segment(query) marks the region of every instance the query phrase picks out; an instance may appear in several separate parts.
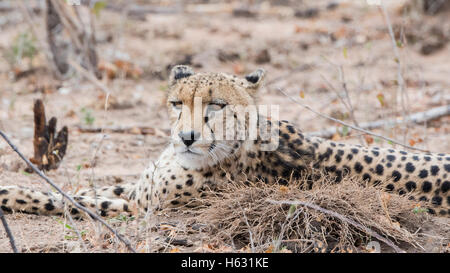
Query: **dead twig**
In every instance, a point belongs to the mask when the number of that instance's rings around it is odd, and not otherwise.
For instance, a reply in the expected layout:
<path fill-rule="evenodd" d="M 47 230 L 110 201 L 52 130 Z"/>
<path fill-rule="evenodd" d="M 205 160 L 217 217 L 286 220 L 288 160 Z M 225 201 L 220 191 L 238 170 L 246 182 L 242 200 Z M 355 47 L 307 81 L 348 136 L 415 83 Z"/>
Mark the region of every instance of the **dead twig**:
<path fill-rule="evenodd" d="M 443 106 L 432 108 L 426 111 L 414 113 L 408 116 L 407 120 L 416 123 L 422 123 L 437 119 L 441 117 L 450 115 L 450 105 Z M 402 116 L 398 118 L 396 118 L 385 120 L 383 119 L 370 122 L 361 123 L 359 127 L 363 129 L 370 130 L 382 127 L 393 127 L 397 125 L 405 122 L 405 120 Z M 311 136 L 316 136 L 326 138 L 332 137 L 335 133 L 339 132 L 339 127 L 335 126 L 327 129 L 315 132 L 307 133 Z M 349 133 L 352 131 L 349 129 Z"/>
<path fill-rule="evenodd" d="M 83 133 L 110 133 L 129 134 L 152 135 L 157 135 L 163 137 L 169 136 L 170 132 L 167 130 L 163 130 L 152 127 L 144 126 L 106 126 L 102 128 L 97 127 L 77 126 L 78 130 Z"/>
<path fill-rule="evenodd" d="M 381 0 L 381 8 L 388 30 L 391 40 L 396 63 L 397 65 L 397 82 L 398 86 L 397 93 L 400 93 L 402 111 L 404 117 L 406 121 L 405 124 L 405 128 L 404 141 L 406 141 L 406 137 L 408 125 L 407 116 L 409 115 L 406 103 L 407 97 L 407 93 L 405 87 L 405 82 L 402 74 L 402 70 L 403 70 L 399 52 L 398 49 L 398 44 L 396 41 L 391 22 L 385 6 Z"/>
<path fill-rule="evenodd" d="M 379 240 L 385 243 L 395 250 L 398 253 L 405 253 L 405 251 L 401 249 L 397 246 L 390 240 L 381 236 L 381 235 L 366 227 L 336 212 L 328 210 L 314 204 L 300 201 L 295 201 L 283 200 L 279 201 L 273 200 L 266 200 L 270 203 L 283 205 L 283 204 L 304 206 L 321 212 L 329 215 L 339 219 L 342 221 L 354 226 L 359 229 L 369 234 Z"/>
<path fill-rule="evenodd" d="M 334 118 L 327 115 L 321 113 L 313 109 L 309 106 L 303 104 L 296 99 L 288 95 L 282 90 L 279 87 L 277 90 L 283 94 L 294 102 L 312 112 L 322 117 L 333 121 L 353 129 L 359 131 L 363 132 L 367 134 L 375 136 L 382 139 L 386 140 L 404 147 L 407 148 L 424 152 L 429 152 L 429 151 L 407 145 L 390 138 L 374 133 L 364 129 Z"/>
<path fill-rule="evenodd" d="M 19 156 L 21 158 L 26 162 L 28 166 L 49 184 L 65 198 L 71 202 L 75 207 L 88 214 L 89 216 L 98 221 L 102 224 L 116 236 L 120 241 L 124 243 L 127 248 L 132 252 L 136 252 L 134 248 L 132 247 L 130 242 L 121 235 L 118 232 L 99 216 L 91 211 L 82 206 L 70 196 L 62 190 L 49 178 L 43 173 L 23 155 L 18 149 L 2 131 L 0 131 L 0 134 L 3 138 L 8 144 Z"/>
<path fill-rule="evenodd" d="M 11 247 L 14 253 L 18 253 L 18 252 L 17 248 L 15 244 L 15 240 L 13 235 L 8 225 L 2 209 L 0 207 L 0 218 L 4 227 L 6 233 L 9 239 Z"/>

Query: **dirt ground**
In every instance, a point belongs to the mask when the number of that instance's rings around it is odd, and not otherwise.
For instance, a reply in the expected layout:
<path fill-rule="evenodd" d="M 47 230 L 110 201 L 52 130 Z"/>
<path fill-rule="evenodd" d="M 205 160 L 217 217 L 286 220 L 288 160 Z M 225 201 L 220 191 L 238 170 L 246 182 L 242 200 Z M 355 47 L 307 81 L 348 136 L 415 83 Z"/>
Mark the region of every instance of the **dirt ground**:
<path fill-rule="evenodd" d="M 113 79 L 102 79 L 112 93 L 111 104 L 105 112 L 105 94 L 90 81 L 76 75 L 63 82 L 56 81 L 42 68 L 45 64 L 43 53 L 39 53 L 31 63 L 38 70 L 17 80 L 9 63 L 0 57 L 0 128 L 28 158 L 33 155 L 33 103 L 35 99 L 43 99 L 48 117 L 58 117 L 58 128 L 66 124 L 69 129 L 69 144 L 65 158 L 58 169 L 46 174 L 66 191 L 89 186 L 89 180 L 99 186 L 135 181 L 151 160 L 155 160 L 167 144 L 166 132 L 170 131 L 165 108 L 166 83 L 168 68 L 177 63 L 188 63 L 198 71 L 222 71 L 242 76 L 260 67 L 266 70 L 266 83 L 260 91 L 260 103 L 280 105 L 280 118 L 292 121 L 305 132 L 319 131 L 337 125 L 299 106 L 277 90 L 282 89 L 289 95 L 325 114 L 350 122 L 349 111 L 336 94 L 343 91 L 339 68 L 343 71 L 355 118 L 359 123 L 402 116 L 404 112 L 415 113 L 450 104 L 450 44 L 450 14 L 425 15 L 402 9 L 407 1 L 391 1 L 387 8 L 398 41 L 399 61 L 395 57 L 392 43 L 381 9 L 364 1 L 335 1 L 336 6 L 330 5 L 331 1 L 304 1 L 300 4 L 293 4 L 288 1 L 255 1 L 249 15 L 231 11 L 240 7 L 239 1 L 211 1 L 205 4 L 191 4 L 186 13 L 151 13 L 137 19 L 109 9 L 102 10 L 96 20 L 98 51 L 101 62 L 111 64 L 118 60 L 128 61 L 139 68 L 137 77 L 127 77 L 120 73 Z M 21 252 L 120 252 L 128 250 L 96 223 L 89 221 L 76 222 L 75 226 L 82 234 L 84 244 L 80 243 L 69 219 L 15 213 L 6 216 Z M 137 251 L 209 251 L 208 238 L 191 234 L 179 226 L 173 229 L 182 213 L 168 213 L 145 219 L 108 219 L 135 243 Z M 432 152 L 450 153 L 450 117 L 446 116 L 423 124 L 410 123 L 392 128 L 378 128 L 374 132 Z M 51 189 L 36 175 L 24 173 L 25 165 L 4 141 L 0 141 L 0 185 L 18 185 L 47 191 Z M 6 52 L 19 34 L 31 31 L 19 8 L 0 13 L 0 52 Z M 153 134 L 91 133 L 80 132 L 79 127 L 103 128 L 121 126 L 154 128 Z M 333 135 L 335 140 L 358 144 L 360 133 L 353 132 L 349 135 Z M 397 79 L 399 63 L 405 83 L 406 95 L 402 105 Z M 168 233 L 177 233 L 181 228 L 186 235 L 178 245 L 165 239 Z M 5 232 L 0 227 L 0 252 L 11 251 Z M 365 137 L 370 145 L 400 147 L 375 137 Z M 172 7 L 170 0 L 157 5 L 155 1 L 133 1 L 139 4 Z M 37 29 L 42 29 L 42 15 L 32 14 Z M 433 50 L 434 37 L 440 36 L 441 44 Z M 424 249 L 411 249 L 411 251 L 438 251 L 431 246 Z M 448 219 L 439 219 L 446 228 L 450 226 Z M 141 234 L 142 226 L 152 227 Z"/>

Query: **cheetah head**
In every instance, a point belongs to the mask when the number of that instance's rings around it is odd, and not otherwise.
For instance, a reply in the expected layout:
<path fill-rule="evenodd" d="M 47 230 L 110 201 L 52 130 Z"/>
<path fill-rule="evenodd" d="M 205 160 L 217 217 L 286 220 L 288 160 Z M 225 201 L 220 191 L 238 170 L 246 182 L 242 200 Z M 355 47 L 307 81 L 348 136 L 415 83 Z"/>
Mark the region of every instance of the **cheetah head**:
<path fill-rule="evenodd" d="M 167 104 L 172 128 L 171 135 L 171 142 L 176 156 L 176 160 L 182 167 L 192 169 L 212 166 L 228 158 L 232 158 L 248 141 L 248 128 L 250 119 L 256 120 L 255 94 L 264 76 L 264 71 L 259 69 L 242 79 L 235 76 L 222 73 L 195 73 L 190 67 L 179 65 L 172 69 L 169 80 L 169 88 Z"/>

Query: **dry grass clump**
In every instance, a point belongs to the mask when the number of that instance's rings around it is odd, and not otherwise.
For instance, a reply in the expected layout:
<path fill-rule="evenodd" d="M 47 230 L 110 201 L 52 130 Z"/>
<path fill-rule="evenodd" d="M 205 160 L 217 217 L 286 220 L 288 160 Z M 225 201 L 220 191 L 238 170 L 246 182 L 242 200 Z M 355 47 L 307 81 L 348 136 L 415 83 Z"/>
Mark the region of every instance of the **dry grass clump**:
<path fill-rule="evenodd" d="M 335 184 L 323 176 L 316 183 L 312 190 L 304 190 L 302 180 L 292 183 L 288 186 L 259 184 L 248 186 L 232 182 L 221 192 L 207 199 L 208 205 L 197 211 L 196 220 L 210 226 L 208 234 L 212 243 L 231 245 L 235 250 L 247 246 L 250 251 L 261 252 L 289 251 L 300 252 L 349 251 L 353 252 L 370 251 L 367 247 L 373 245 L 372 241 L 376 241 L 387 247 L 383 251 L 403 251 L 399 246 L 411 248 L 420 248 L 418 232 L 423 222 L 430 217 L 423 210 L 417 209 L 419 204 L 409 200 L 407 196 L 400 196 L 383 192 L 381 188 L 363 184 L 351 178 L 344 178 L 341 183 Z"/>

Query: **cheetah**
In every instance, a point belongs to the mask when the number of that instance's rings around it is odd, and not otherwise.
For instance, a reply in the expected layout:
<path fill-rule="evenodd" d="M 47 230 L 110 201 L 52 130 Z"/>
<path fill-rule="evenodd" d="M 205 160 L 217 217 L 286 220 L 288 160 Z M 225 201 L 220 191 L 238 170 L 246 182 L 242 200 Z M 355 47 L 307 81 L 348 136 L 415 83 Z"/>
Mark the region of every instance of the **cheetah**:
<path fill-rule="evenodd" d="M 448 217 L 450 213 L 450 154 L 421 154 L 387 148 L 369 147 L 340 143 L 306 135 L 286 121 L 269 118 L 258 110 L 246 111 L 256 105 L 257 93 L 266 73 L 261 68 L 243 78 L 223 73 L 196 73 L 188 66 L 174 66 L 170 74 L 167 104 L 171 126 L 171 141 L 156 162 L 152 162 L 143 173 L 137 183 L 105 187 L 95 190 L 82 190 L 74 195 L 74 199 L 81 205 L 106 217 L 111 217 L 121 213 L 132 213 L 134 207 L 140 212 L 169 207 L 196 206 L 200 200 L 229 181 L 250 181 L 257 183 L 276 183 L 284 185 L 303 175 L 311 175 L 307 187 L 312 188 L 314 181 L 313 170 L 318 170 L 331 176 L 337 184 L 347 175 L 354 176 L 367 183 L 383 187 L 386 191 L 402 195 L 409 194 L 410 198 L 426 203 L 431 214 Z M 54 193 L 47 193 L 14 186 L 0 187 L 0 205 L 5 213 L 20 212 L 48 215 L 61 215 L 67 211 L 76 216 L 83 215 L 79 210 L 63 202 L 62 197 Z M 256 137 L 249 138 L 251 120 L 256 121 Z M 222 137 L 231 132 L 236 133 L 230 137 Z"/>

